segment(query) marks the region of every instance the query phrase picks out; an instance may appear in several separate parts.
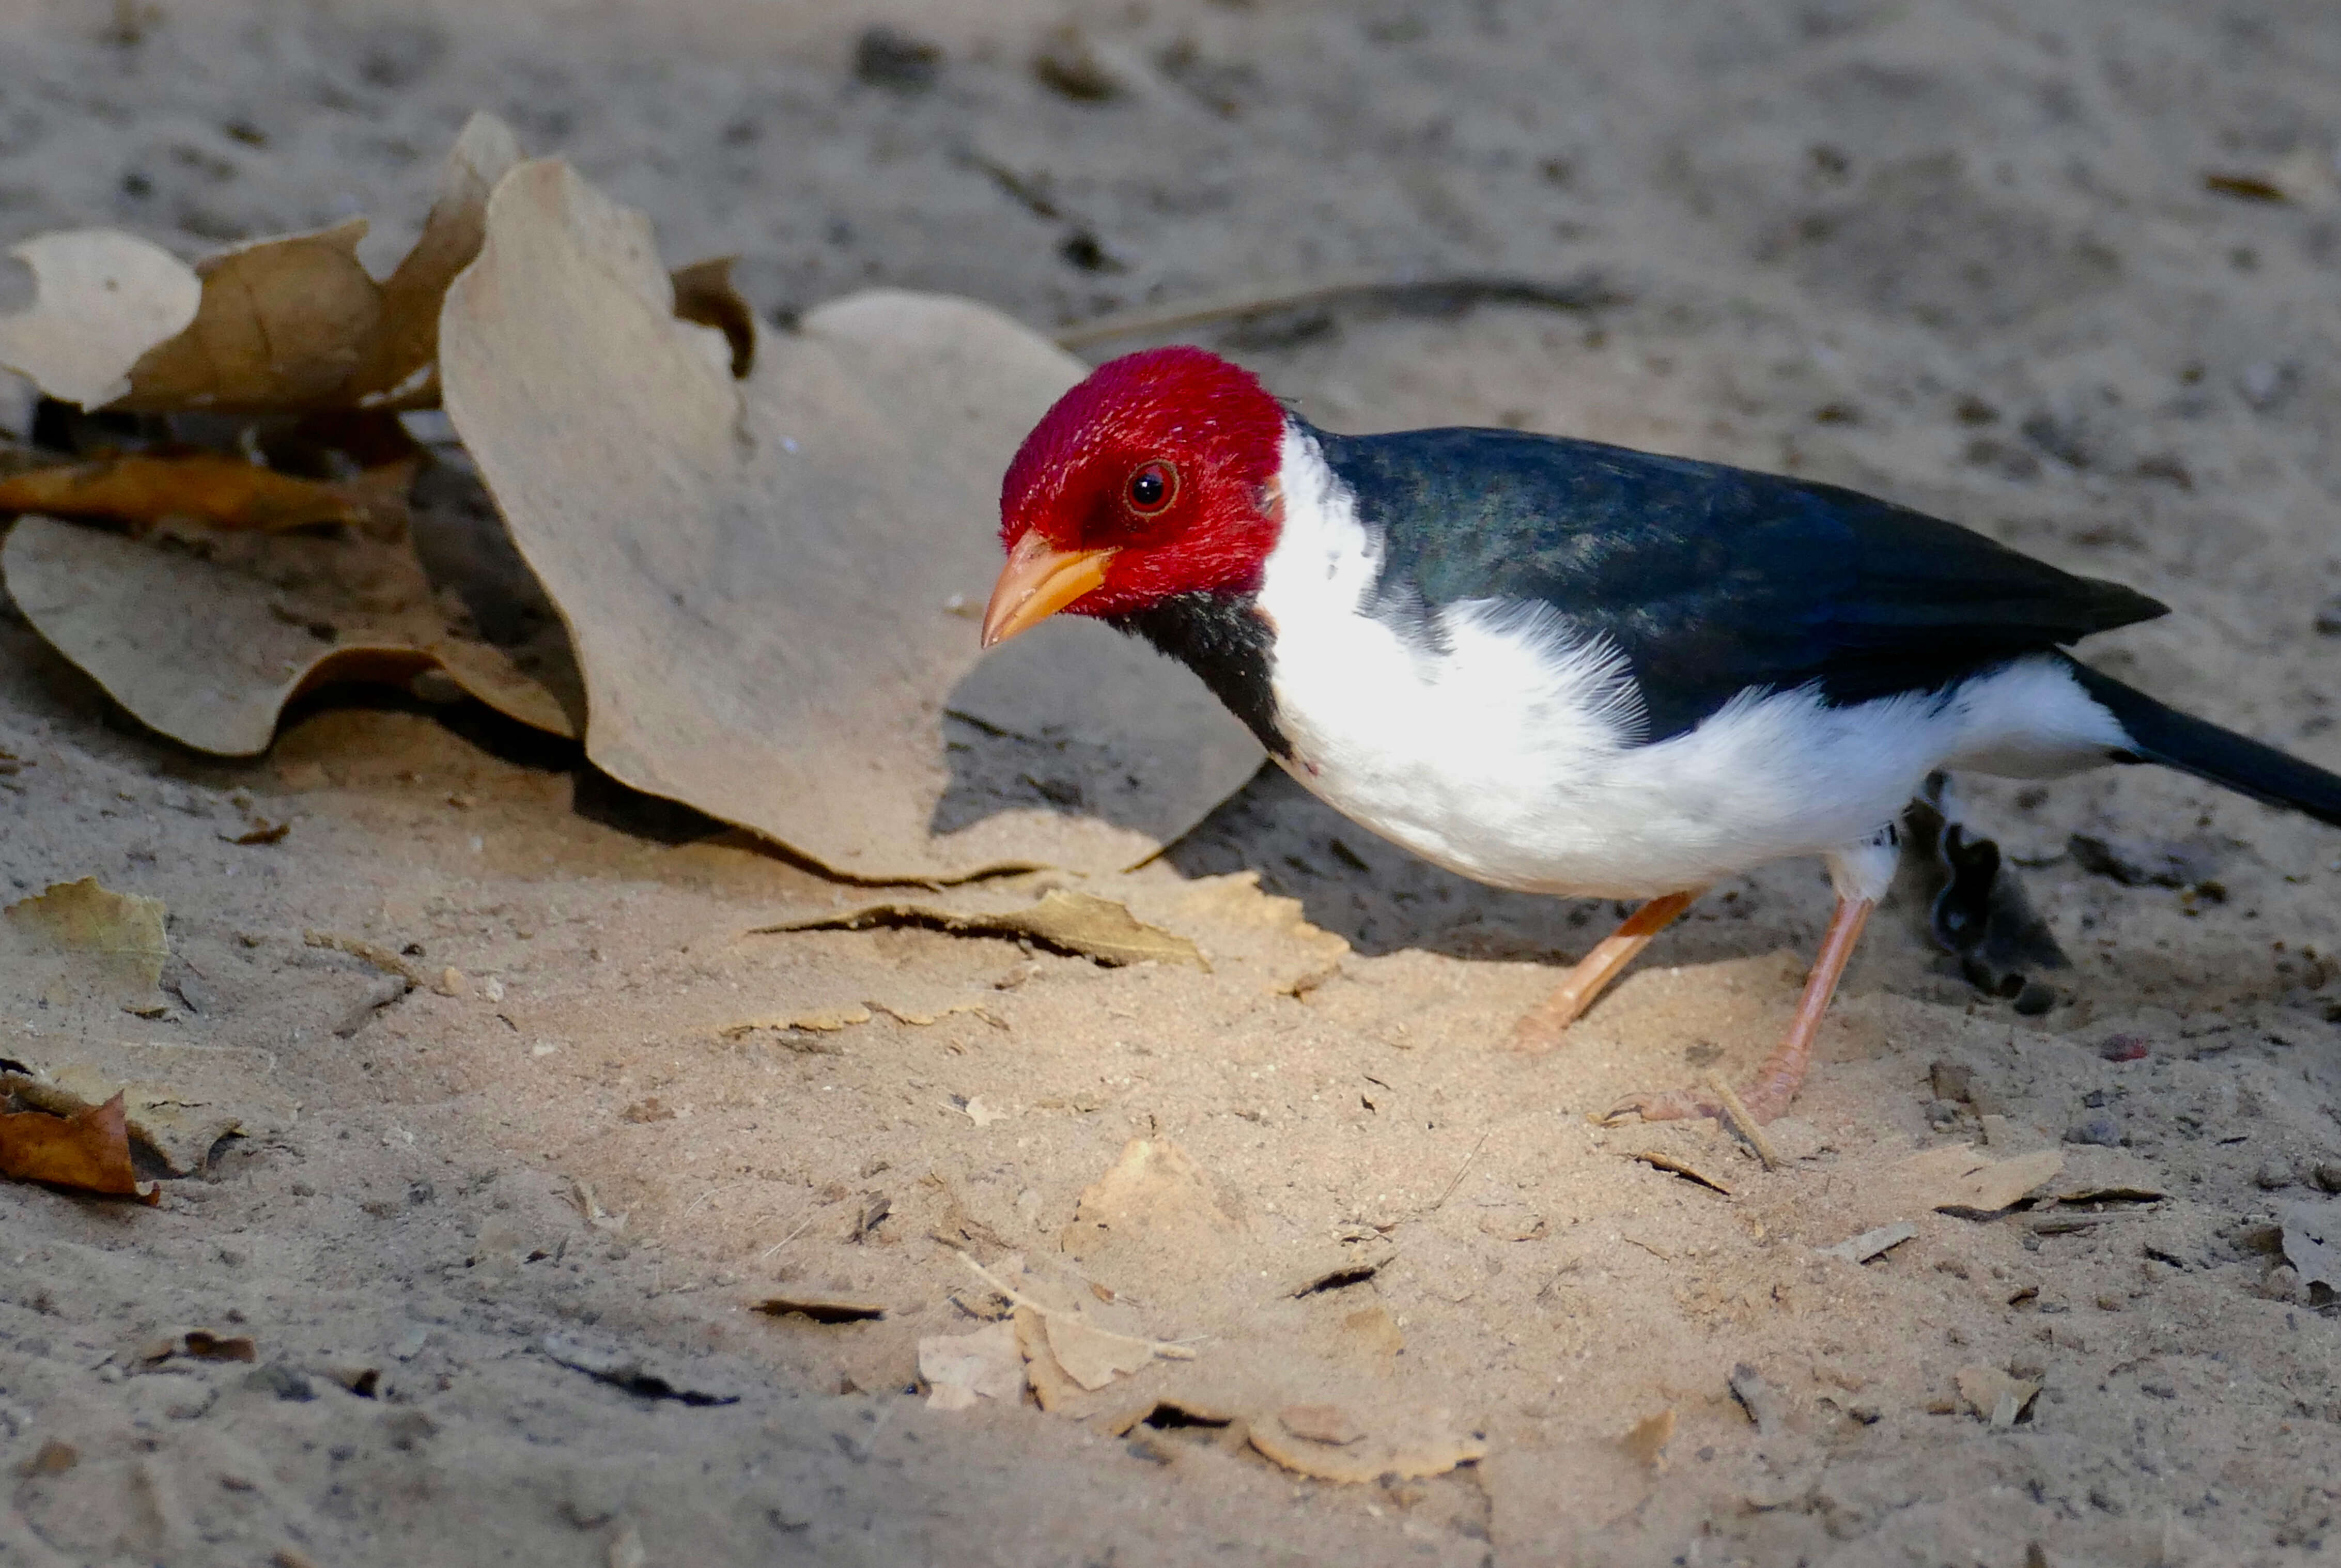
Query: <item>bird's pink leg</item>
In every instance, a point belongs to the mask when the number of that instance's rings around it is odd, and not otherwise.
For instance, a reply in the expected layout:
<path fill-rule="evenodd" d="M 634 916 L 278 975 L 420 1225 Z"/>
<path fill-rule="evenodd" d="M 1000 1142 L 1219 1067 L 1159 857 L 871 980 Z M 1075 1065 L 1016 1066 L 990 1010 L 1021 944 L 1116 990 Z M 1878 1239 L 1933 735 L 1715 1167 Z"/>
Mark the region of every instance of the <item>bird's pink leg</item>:
<path fill-rule="evenodd" d="M 1752 1081 L 1739 1094 L 1749 1113 L 1758 1123 L 1769 1123 L 1786 1111 L 1808 1071 L 1818 1030 L 1875 904 L 1875 900 L 1840 898 L 1783 1044 L 1759 1065 Z M 1610 1111 L 1602 1120 L 1615 1123 L 1635 1114 L 1644 1121 L 1721 1116 L 1722 1108 L 1700 1090 L 1684 1089 L 1655 1095 L 1631 1097 Z"/>
<path fill-rule="evenodd" d="M 1513 1047 L 1529 1052 L 1551 1048 L 1561 1034 L 1626 968 L 1651 939 L 1685 911 L 1700 894 L 1696 890 L 1665 894 L 1646 902 L 1571 969 L 1568 976 L 1547 1000 L 1519 1020 L 1513 1033 Z"/>

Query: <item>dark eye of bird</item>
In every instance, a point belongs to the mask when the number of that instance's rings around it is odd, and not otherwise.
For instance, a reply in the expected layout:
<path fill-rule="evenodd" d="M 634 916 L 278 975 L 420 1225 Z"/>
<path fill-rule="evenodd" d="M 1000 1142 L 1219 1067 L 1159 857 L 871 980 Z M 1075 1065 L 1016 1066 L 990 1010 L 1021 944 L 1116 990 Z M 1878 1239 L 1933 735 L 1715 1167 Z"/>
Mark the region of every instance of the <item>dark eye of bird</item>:
<path fill-rule="evenodd" d="M 1133 511 L 1142 515 L 1151 515 L 1161 512 L 1175 495 L 1177 485 L 1177 471 L 1169 464 L 1157 461 L 1142 464 L 1131 476 L 1128 489 L 1129 504 Z"/>

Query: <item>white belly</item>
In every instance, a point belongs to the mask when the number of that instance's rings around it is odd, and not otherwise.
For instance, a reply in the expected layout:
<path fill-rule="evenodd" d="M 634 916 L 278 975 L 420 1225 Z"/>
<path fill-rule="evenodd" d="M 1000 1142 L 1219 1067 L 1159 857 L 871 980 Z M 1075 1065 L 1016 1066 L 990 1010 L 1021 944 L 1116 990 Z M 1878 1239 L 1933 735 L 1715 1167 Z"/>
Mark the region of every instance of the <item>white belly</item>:
<path fill-rule="evenodd" d="M 1946 696 L 1912 695 L 1831 709 L 1813 691 L 1744 694 L 1690 732 L 1654 744 L 1638 744 L 1640 707 L 1624 661 L 1614 650 L 1572 643 L 1548 607 L 1472 601 L 1434 612 L 1433 635 L 1408 635 L 1366 610 L 1380 565 L 1366 535 L 1313 452 L 1288 444 L 1283 472 L 1287 516 L 1257 603 L 1277 631 L 1270 681 L 1295 778 L 1345 815 L 1436 863 L 1483 882 L 1517 889 L 1595 896 L 1643 896 L 1703 885 L 1777 860 L 1827 853 L 1862 843 L 1897 818 L 1931 770 L 1948 767 L 2044 776 L 2097 764 L 2127 737 L 2053 657 L 2030 658 L 1974 680 Z"/>

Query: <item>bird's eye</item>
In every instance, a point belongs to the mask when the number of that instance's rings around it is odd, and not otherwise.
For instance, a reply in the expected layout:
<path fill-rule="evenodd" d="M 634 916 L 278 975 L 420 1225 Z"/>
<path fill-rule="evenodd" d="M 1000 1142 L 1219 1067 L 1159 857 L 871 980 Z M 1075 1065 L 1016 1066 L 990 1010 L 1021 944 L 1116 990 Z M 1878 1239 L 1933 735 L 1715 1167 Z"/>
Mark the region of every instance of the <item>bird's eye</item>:
<path fill-rule="evenodd" d="M 1176 495 L 1179 483 L 1177 470 L 1168 462 L 1151 461 L 1141 465 L 1131 475 L 1127 490 L 1128 504 L 1132 512 L 1142 516 L 1157 515 L 1165 510 Z"/>

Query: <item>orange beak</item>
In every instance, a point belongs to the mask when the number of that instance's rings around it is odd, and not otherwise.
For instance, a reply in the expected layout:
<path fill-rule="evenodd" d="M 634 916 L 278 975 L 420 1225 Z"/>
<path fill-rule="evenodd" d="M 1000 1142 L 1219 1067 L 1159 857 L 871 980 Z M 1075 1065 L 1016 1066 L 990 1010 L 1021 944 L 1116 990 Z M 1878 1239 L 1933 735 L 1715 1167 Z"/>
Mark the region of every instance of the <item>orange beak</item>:
<path fill-rule="evenodd" d="M 987 649 L 1025 630 L 1070 605 L 1102 584 L 1114 550 L 1061 551 L 1036 532 L 1029 532 L 1012 547 L 988 604 L 981 628 L 981 645 Z"/>

